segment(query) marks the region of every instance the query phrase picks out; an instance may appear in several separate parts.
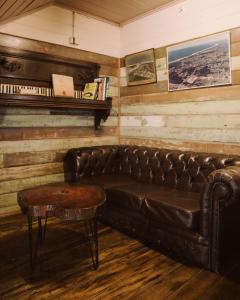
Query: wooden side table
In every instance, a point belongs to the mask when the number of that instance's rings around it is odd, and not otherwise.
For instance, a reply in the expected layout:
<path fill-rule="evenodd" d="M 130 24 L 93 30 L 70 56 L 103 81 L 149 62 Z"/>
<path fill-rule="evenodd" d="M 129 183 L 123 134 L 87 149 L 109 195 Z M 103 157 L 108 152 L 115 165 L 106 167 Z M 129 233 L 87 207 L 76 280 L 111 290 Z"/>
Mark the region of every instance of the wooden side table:
<path fill-rule="evenodd" d="M 23 213 L 27 215 L 28 225 L 29 245 L 30 265 L 32 270 L 34 269 L 37 256 L 38 247 L 44 242 L 48 217 L 53 216 L 67 220 L 76 220 L 83 221 L 85 230 L 87 236 L 92 258 L 93 265 L 94 269 L 97 269 L 99 264 L 98 241 L 96 212 L 98 207 L 104 203 L 106 199 L 103 189 L 98 186 L 90 185 L 80 185 L 61 182 L 60 183 L 48 184 L 24 190 L 18 192 L 18 202 Z M 32 223 L 34 218 L 38 220 L 38 231 L 35 248 L 33 247 L 32 228 Z M 43 227 L 42 223 L 42 219 L 45 219 L 45 223 Z"/>

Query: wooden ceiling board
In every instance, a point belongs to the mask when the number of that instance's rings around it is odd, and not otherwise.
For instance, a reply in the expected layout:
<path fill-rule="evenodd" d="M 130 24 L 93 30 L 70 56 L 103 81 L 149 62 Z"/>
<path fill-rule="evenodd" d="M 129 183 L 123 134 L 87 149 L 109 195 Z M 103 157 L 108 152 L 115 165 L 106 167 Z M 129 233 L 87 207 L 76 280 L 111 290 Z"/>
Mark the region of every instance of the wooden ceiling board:
<path fill-rule="evenodd" d="M 72 9 L 80 12 L 84 12 L 91 15 L 102 18 L 115 23 L 120 24 L 128 21 L 139 16 L 149 12 L 162 6 L 170 4 L 172 2 L 176 2 L 173 0 L 56 0 L 55 3 L 65 7 L 69 9 Z"/>
<path fill-rule="evenodd" d="M 0 22 L 5 22 L 3 21 L 9 20 L 16 17 L 21 16 L 32 11 L 54 2 L 53 0 L 5 0 L 1 1 L 0 2 Z"/>

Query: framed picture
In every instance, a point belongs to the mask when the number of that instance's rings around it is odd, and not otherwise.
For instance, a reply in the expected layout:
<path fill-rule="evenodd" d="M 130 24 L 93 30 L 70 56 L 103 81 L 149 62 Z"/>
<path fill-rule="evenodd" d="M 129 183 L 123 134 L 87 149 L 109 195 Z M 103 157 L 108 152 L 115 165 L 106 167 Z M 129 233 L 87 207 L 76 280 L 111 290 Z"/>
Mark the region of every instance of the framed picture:
<path fill-rule="evenodd" d="M 230 51 L 230 33 L 228 32 L 221 33 L 198 39 L 188 42 L 173 46 L 167 48 L 168 84 L 168 90 L 171 91 L 189 89 L 207 87 L 231 84 L 231 74 Z"/>
<path fill-rule="evenodd" d="M 150 49 L 148 50 L 129 55 L 125 57 L 125 61 L 127 73 L 128 86 L 132 86 L 151 83 L 156 82 L 156 69 L 155 64 L 154 49 Z"/>
<path fill-rule="evenodd" d="M 54 94 L 55 97 L 74 97 L 74 86 L 73 77 L 62 75 L 56 74 L 52 74 L 52 78 Z"/>

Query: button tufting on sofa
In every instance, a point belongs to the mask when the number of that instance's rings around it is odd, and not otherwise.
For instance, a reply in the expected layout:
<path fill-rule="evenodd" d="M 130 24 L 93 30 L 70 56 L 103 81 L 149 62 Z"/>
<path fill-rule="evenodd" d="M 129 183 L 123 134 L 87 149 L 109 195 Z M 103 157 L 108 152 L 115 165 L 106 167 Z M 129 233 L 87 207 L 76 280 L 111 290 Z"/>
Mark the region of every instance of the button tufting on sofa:
<path fill-rule="evenodd" d="M 235 237 L 240 234 L 240 158 L 225 155 L 153 148 L 134 146 L 117 145 L 80 148 L 68 150 L 65 160 L 66 179 L 76 182 L 101 185 L 105 190 L 107 197 L 106 204 L 99 214 L 102 221 L 122 231 L 139 239 L 145 243 L 177 258 L 181 257 L 185 261 L 197 264 L 216 272 L 221 270 L 223 257 L 231 256 L 235 247 L 239 246 Z"/>

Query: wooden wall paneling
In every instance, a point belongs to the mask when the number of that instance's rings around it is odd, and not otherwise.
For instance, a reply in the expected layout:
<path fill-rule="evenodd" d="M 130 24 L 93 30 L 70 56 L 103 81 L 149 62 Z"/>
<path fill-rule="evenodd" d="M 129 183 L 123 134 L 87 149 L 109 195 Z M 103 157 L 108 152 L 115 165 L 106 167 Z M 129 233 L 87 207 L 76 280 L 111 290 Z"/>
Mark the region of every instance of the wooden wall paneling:
<path fill-rule="evenodd" d="M 57 163 L 48 163 L 30 166 L 22 166 L 6 168 L 0 169 L 0 182 L 5 181 L 10 181 L 12 180 L 26 178 L 40 176 L 52 174 L 62 173 L 63 171 L 63 164 L 64 163 L 61 162 Z"/>
<path fill-rule="evenodd" d="M 43 176 L 38 176 L 29 178 L 19 179 L 8 181 L 4 181 L 0 182 L 0 188 L 1 194 L 8 194 L 16 192 L 23 189 L 29 188 L 35 186 L 39 186 L 39 185 L 57 182 L 60 182 L 64 180 L 64 176 L 63 172 L 58 174 L 54 174 Z"/>
<path fill-rule="evenodd" d="M 231 30 L 231 52 L 232 74 L 232 85 L 187 90 L 183 91 L 168 92 L 166 88 L 160 89 L 160 84 L 166 82 L 167 77 L 166 54 L 166 47 L 155 49 L 156 66 L 158 79 L 155 89 L 152 87 L 138 86 L 135 90 L 126 86 L 126 72 L 124 58 L 121 59 L 121 86 L 120 90 L 121 94 L 120 107 L 121 105 L 120 118 L 120 143 L 144 145 L 173 149 L 192 150 L 196 151 L 225 153 L 239 155 L 240 143 L 239 125 L 240 109 L 240 54 L 239 50 L 240 36 L 240 28 Z"/>
<path fill-rule="evenodd" d="M 103 126 L 98 130 L 96 131 L 91 128 L 93 127 L 68 127 L 52 128 L 48 127 L 44 128 L 43 127 L 35 128 L 28 127 L 24 128 L 0 128 L 0 141 L 23 140 L 33 140 L 50 139 L 69 138 L 92 137 L 98 137 L 104 135 L 108 136 L 109 135 L 115 135 L 116 127 Z"/>
<path fill-rule="evenodd" d="M 100 76 L 110 76 L 110 93 L 113 97 L 112 102 L 112 109 L 108 121 L 103 123 L 99 131 L 93 130 L 93 116 L 83 114 L 73 109 L 60 111 L 49 109 L 17 108 L 0 107 L 0 215 L 13 213 L 19 210 L 16 199 L 16 192 L 21 189 L 52 182 L 61 181 L 64 179 L 63 170 L 63 159 L 68 149 L 75 147 L 114 144 L 118 143 L 118 124 L 119 106 L 118 67 L 119 59 L 99 54 L 51 44 L 0 34 L 0 43 L 4 46 L 13 47 L 17 49 L 30 50 L 55 56 L 62 56 L 73 59 L 77 57 L 82 60 L 99 63 L 101 67 L 100 72 Z"/>
<path fill-rule="evenodd" d="M 53 151 L 42 151 L 28 152 L 6 153 L 2 154 L 2 166 L 5 168 L 30 165 L 43 164 L 49 163 L 62 162 L 67 150 L 57 150 Z"/>
<path fill-rule="evenodd" d="M 190 128 L 175 128 L 161 127 L 161 129 L 154 127 L 134 127 L 128 126 L 130 127 L 121 127 L 120 131 L 122 137 L 141 137 L 145 138 L 149 137 L 154 138 L 169 139 L 170 137 L 173 139 L 182 140 L 205 141 L 233 143 L 240 143 L 239 129 L 212 129 Z"/>
<path fill-rule="evenodd" d="M 239 114 L 235 114 L 227 115 L 228 114 L 208 115 L 210 114 L 204 115 L 192 115 L 194 114 L 189 115 L 185 114 L 186 115 L 161 115 L 145 116 L 147 115 L 139 116 L 131 116 L 121 117 L 121 127 L 138 127 L 143 129 L 147 127 L 152 127 L 163 128 L 161 127 L 175 128 L 210 129 L 233 129 L 238 130 L 240 129 Z"/>
<path fill-rule="evenodd" d="M 0 123 L 2 128 L 19 127 L 84 127 L 88 126 L 89 128 L 93 128 L 93 116 L 69 115 L 43 115 L 37 119 L 35 115 L 5 115 L 2 119 L 0 115 Z M 117 116 L 110 116 L 106 122 L 102 122 L 102 126 L 116 126 L 117 122 Z"/>
<path fill-rule="evenodd" d="M 21 152 L 26 152 L 26 150 L 30 152 L 33 151 L 42 151 L 59 150 L 63 150 L 76 147 L 80 147 L 106 144 L 107 145 L 112 145 L 116 144 L 116 136 L 103 136 L 101 137 L 93 137 L 89 138 L 87 137 L 68 139 L 50 139 L 34 140 L 12 141 L 6 141 L 0 142 L 0 152 L 5 153 L 15 153 L 16 151 Z"/>
<path fill-rule="evenodd" d="M 11 193 L 0 195 L 0 214 L 1 216 L 9 214 L 20 213 L 20 209 L 17 203 L 17 193 L 15 192 L 16 193 Z"/>
<path fill-rule="evenodd" d="M 239 99 L 233 100 L 218 100 L 193 102 L 184 102 L 162 103 L 154 103 L 150 104 L 146 103 L 123 103 L 121 107 L 121 117 L 128 116 L 137 116 L 160 115 L 184 115 L 188 116 L 195 115 L 211 115 L 218 116 L 218 114 L 224 114 L 229 115 L 229 119 L 231 114 L 240 114 L 240 95 Z"/>
<path fill-rule="evenodd" d="M 141 94 L 141 95 L 146 94 L 160 93 L 158 92 L 163 91 L 161 92 L 167 91 L 168 84 L 167 81 L 163 81 L 165 82 L 159 82 L 150 84 L 135 86 L 131 86 L 121 87 L 120 89 L 121 97 Z"/>

